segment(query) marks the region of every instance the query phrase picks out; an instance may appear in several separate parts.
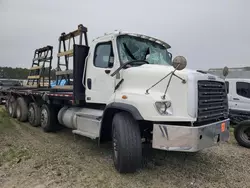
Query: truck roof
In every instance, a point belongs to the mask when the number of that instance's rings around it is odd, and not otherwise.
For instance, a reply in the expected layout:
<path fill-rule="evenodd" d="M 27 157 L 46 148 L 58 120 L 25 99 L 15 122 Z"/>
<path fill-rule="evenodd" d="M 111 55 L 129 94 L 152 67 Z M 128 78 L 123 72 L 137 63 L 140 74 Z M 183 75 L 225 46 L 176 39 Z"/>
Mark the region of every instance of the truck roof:
<path fill-rule="evenodd" d="M 111 33 L 106 33 L 102 36 L 98 37 L 92 41 L 94 41 L 99 40 L 105 38 L 110 38 L 114 37 L 115 38 L 121 35 L 126 35 L 138 37 L 150 40 L 151 41 L 158 43 L 162 45 L 168 49 L 169 48 L 171 48 L 171 46 L 167 43 L 159 39 L 149 36 L 142 34 L 130 32 L 120 31 L 116 31 Z"/>
<path fill-rule="evenodd" d="M 229 81 L 241 81 L 250 82 L 250 78 L 227 78 L 224 80 Z"/>

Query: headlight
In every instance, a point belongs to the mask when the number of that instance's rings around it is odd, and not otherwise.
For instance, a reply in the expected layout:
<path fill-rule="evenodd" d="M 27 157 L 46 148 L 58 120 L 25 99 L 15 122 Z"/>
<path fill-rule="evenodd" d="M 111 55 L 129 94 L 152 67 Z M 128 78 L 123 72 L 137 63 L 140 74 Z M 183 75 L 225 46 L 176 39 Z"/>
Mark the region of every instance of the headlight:
<path fill-rule="evenodd" d="M 171 106 L 171 102 L 169 101 L 166 101 L 162 102 L 156 102 L 155 105 L 156 108 L 159 113 L 163 115 L 167 115 L 168 114 L 167 109 Z"/>

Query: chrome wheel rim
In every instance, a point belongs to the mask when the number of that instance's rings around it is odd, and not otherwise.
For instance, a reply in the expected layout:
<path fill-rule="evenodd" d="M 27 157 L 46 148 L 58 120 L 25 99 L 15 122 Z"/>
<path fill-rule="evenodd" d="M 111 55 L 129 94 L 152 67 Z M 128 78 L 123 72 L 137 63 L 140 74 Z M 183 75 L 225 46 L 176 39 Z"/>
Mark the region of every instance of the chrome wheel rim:
<path fill-rule="evenodd" d="M 35 118 L 34 113 L 35 115 L 34 109 L 35 108 L 31 107 L 28 112 L 28 118 L 30 123 L 33 123 Z"/>
<path fill-rule="evenodd" d="M 19 106 L 17 106 L 16 111 L 16 116 L 19 118 L 21 114 L 21 111 Z"/>
<path fill-rule="evenodd" d="M 48 113 L 46 109 L 42 109 L 41 114 L 41 126 L 44 127 L 47 125 L 48 119 Z"/>
<path fill-rule="evenodd" d="M 12 109 L 12 104 L 10 103 L 8 106 L 9 112 L 11 115 L 13 110 Z"/>

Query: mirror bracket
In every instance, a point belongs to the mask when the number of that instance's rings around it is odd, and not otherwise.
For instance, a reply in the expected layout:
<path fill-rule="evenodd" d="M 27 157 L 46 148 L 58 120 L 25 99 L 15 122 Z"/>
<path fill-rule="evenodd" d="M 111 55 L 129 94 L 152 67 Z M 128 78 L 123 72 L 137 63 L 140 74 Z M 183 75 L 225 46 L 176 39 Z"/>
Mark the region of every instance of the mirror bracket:
<path fill-rule="evenodd" d="M 179 76 L 178 77 L 175 73 L 176 70 L 182 70 L 186 67 L 187 63 L 186 59 L 182 56 L 176 56 L 173 61 L 172 65 L 175 69 L 169 73 L 153 85 L 149 88 L 147 89 L 145 94 L 149 94 L 149 90 L 156 86 L 158 84 L 169 76 L 171 77 L 169 78 L 167 86 L 164 93 L 162 97 L 162 99 L 165 99 L 166 95 L 168 89 L 173 76 L 174 76 L 181 80 L 183 84 L 186 84 L 187 81 Z"/>

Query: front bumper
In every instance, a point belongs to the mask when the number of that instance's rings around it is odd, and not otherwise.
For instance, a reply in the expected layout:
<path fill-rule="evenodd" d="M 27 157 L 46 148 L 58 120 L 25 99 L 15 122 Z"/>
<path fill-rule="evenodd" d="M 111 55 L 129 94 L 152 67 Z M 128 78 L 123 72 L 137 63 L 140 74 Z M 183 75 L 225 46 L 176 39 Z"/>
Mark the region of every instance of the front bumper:
<path fill-rule="evenodd" d="M 152 147 L 156 149 L 166 150 L 173 151 L 177 151 L 194 152 L 217 145 L 218 143 L 228 141 L 229 139 L 229 129 L 230 123 L 229 119 L 197 127 L 178 126 L 174 125 L 158 124 L 154 124 L 153 131 L 153 140 Z"/>

